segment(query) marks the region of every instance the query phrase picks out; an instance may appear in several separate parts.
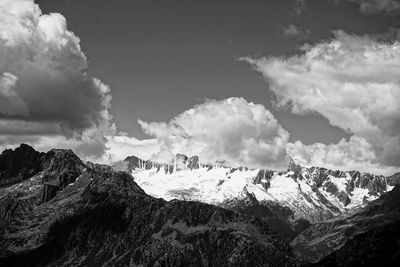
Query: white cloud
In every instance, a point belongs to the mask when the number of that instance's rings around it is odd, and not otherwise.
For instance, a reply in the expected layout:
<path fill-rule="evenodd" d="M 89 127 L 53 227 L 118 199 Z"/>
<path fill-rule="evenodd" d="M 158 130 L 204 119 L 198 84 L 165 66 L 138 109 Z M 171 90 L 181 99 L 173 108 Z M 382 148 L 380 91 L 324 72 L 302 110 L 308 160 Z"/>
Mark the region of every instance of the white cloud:
<path fill-rule="evenodd" d="M 346 34 L 342 31 L 336 31 L 332 40 L 314 45 L 304 46 L 304 53 L 287 59 L 276 57 L 253 59 L 245 59 L 264 75 L 268 81 L 271 89 L 277 97 L 279 106 L 290 106 L 293 113 L 318 112 L 329 120 L 330 124 L 337 126 L 352 133 L 356 137 L 366 141 L 374 153 L 374 159 L 369 159 L 367 163 L 379 164 L 383 167 L 400 167 L 400 159 L 400 42 L 379 42 L 368 36 L 358 36 Z M 343 148 L 343 142 L 336 144 L 339 148 Z"/>
<path fill-rule="evenodd" d="M 303 30 L 297 26 L 292 24 L 289 24 L 281 28 L 283 36 L 288 37 L 305 37 L 311 33 L 310 30 Z"/>
<path fill-rule="evenodd" d="M 33 0 L 0 0 L 0 124 L 2 128 L 0 132 L 0 144 L 5 145 L 5 140 L 13 140 L 23 142 L 35 140 L 39 142 L 34 144 L 39 147 L 46 147 L 52 145 L 59 147 L 70 145 L 77 148 L 82 156 L 99 157 L 105 150 L 104 135 L 115 133 L 115 127 L 109 112 L 111 99 L 111 93 L 110 88 L 99 80 L 91 77 L 86 73 L 88 65 L 86 57 L 81 50 L 78 37 L 68 30 L 65 18 L 60 13 L 42 14 L 39 6 L 35 4 Z"/>
<path fill-rule="evenodd" d="M 300 35 L 301 33 L 301 32 L 298 28 L 298 27 L 292 24 L 290 24 L 284 27 L 282 27 L 282 34 L 285 36 L 291 37 Z"/>
<path fill-rule="evenodd" d="M 27 105 L 24 100 L 19 97 L 19 95 L 12 89 L 15 87 L 17 80 L 16 76 L 6 72 L 0 76 L 0 113 L 8 115 L 18 115 L 25 116 L 29 113 L 29 109 Z"/>
<path fill-rule="evenodd" d="M 107 145 L 108 149 L 106 154 L 103 159 L 103 162 L 108 162 L 110 163 L 124 160 L 126 157 L 134 155 L 141 158 L 146 160 L 150 159 L 155 154 L 159 153 L 160 149 L 160 145 L 157 139 L 139 140 L 133 137 L 129 137 L 125 135 L 117 135 L 113 136 L 107 136 Z"/>
<path fill-rule="evenodd" d="M 250 103 L 242 98 L 229 98 L 221 101 L 211 100 L 207 101 L 188 110 L 177 116 L 167 123 L 161 122 L 148 122 L 139 121 L 145 133 L 154 136 L 162 146 L 160 152 L 165 156 L 169 150 L 171 154 L 182 153 L 189 155 L 199 155 L 202 160 L 213 162 L 220 160 L 225 160 L 233 164 L 256 167 L 282 168 L 287 166 L 285 147 L 289 138 L 289 133 L 281 127 L 272 114 L 261 105 Z M 156 153 L 153 157 L 158 158 Z"/>

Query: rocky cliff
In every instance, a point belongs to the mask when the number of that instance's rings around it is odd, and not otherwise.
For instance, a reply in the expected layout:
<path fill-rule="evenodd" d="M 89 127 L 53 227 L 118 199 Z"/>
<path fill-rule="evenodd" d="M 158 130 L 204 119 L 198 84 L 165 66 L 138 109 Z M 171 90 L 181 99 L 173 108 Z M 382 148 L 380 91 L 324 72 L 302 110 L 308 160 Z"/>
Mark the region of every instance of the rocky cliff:
<path fill-rule="evenodd" d="M 0 202 L 0 210 L 6 210 L 0 229 L 0 266 L 120 266 L 132 265 L 141 266 L 297 266 L 299 263 L 287 243 L 279 239 L 266 223 L 257 218 L 198 202 L 173 200 L 169 202 L 147 195 L 134 181 L 133 177 L 125 172 L 119 172 L 94 164 L 83 165 L 68 151 L 53 150 L 47 158 L 44 171 L 17 184 L 1 189 L 0 198 L 9 200 Z M 47 201 L 41 201 L 41 192 L 44 182 L 58 187 L 57 195 Z M 8 207 L 18 202 L 19 209 Z M 67 158 L 69 163 L 63 163 Z"/>
<path fill-rule="evenodd" d="M 336 171 L 318 167 L 303 167 L 291 161 L 286 171 L 277 171 L 262 169 L 253 169 L 245 167 L 230 167 L 225 163 L 218 162 L 213 165 L 209 164 L 201 164 L 198 156 L 188 157 L 178 153 L 175 162 L 182 162 L 177 169 L 172 164 L 169 172 L 161 171 L 157 164 L 134 157 L 132 162 L 137 162 L 134 168 L 127 168 L 135 176 L 135 180 L 148 194 L 168 200 L 176 199 L 200 201 L 263 218 L 284 239 L 290 241 L 312 223 L 319 223 L 352 211 L 367 204 L 392 189 L 394 185 L 398 183 L 398 174 L 388 177 L 355 171 Z M 196 167 L 192 168 L 192 162 L 197 162 Z M 147 161 L 147 164 L 139 164 Z"/>
<path fill-rule="evenodd" d="M 378 199 L 370 203 L 366 206 L 358 209 L 350 213 L 322 222 L 314 224 L 308 228 L 293 240 L 291 244 L 294 249 L 296 254 L 307 261 L 314 262 L 320 261 L 316 266 L 335 266 L 339 265 L 350 266 L 361 266 L 365 265 L 372 266 L 391 266 L 393 259 L 399 259 L 400 249 L 398 245 L 400 241 L 400 233 L 399 229 L 400 217 L 400 185 L 397 185 L 393 190 L 383 195 Z"/>

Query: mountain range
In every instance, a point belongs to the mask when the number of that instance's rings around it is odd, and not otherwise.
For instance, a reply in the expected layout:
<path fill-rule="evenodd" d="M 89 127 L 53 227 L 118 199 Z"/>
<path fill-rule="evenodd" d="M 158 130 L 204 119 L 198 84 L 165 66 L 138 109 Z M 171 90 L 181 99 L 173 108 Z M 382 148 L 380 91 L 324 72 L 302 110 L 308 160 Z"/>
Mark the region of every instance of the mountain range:
<path fill-rule="evenodd" d="M 143 160 L 133 155 L 125 159 L 125 170 L 119 171 L 112 167 L 83 161 L 70 150 L 53 149 L 45 153 L 36 151 L 30 146 L 23 144 L 14 150 L 5 150 L 0 156 L 0 266 L 7 266 L 198 266 L 299 266 L 304 265 L 327 266 L 344 266 L 376 264 L 394 265 L 400 259 L 400 228 L 400 173 L 387 177 L 354 171 L 334 171 L 316 167 L 303 167 L 292 161 L 286 171 L 279 171 L 241 167 L 230 167 L 225 161 L 214 164 L 202 164 L 198 156 L 189 157 L 178 153 L 173 163 L 162 163 Z"/>

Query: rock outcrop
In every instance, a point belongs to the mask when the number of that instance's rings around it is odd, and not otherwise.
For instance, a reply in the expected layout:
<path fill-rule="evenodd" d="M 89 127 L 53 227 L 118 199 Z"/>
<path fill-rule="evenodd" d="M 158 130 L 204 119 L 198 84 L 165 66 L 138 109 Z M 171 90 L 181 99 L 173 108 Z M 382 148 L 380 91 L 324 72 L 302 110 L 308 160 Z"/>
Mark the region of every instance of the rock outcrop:
<path fill-rule="evenodd" d="M 387 177 L 354 171 L 335 171 L 317 167 L 304 167 L 291 160 L 288 170 L 279 172 L 265 169 L 253 169 L 245 167 L 230 167 L 223 161 L 219 161 L 214 164 L 199 164 L 199 170 L 196 163 L 200 161 L 197 156 L 189 158 L 182 154 L 178 154 L 176 158 L 177 163 L 173 171 L 164 172 L 171 174 L 164 177 L 157 165 L 146 164 L 146 169 L 142 167 L 133 169 L 128 168 L 137 179 L 136 180 L 149 194 L 169 200 L 175 198 L 186 200 L 195 200 L 211 204 L 223 206 L 224 202 L 236 201 L 241 198 L 247 198 L 247 192 L 253 194 L 260 205 L 271 202 L 290 209 L 293 215 L 289 222 L 293 223 L 297 220 L 305 220 L 311 223 L 321 222 L 362 206 L 375 199 L 385 192 L 390 191 L 398 180 L 396 176 Z M 183 183 L 177 183 L 182 175 L 181 170 L 187 178 Z M 141 162 L 138 158 L 135 162 Z"/>
<path fill-rule="evenodd" d="M 8 149 L 4 151 L 0 154 L 0 186 L 6 186 L 14 184 L 22 181 L 35 175 L 43 170 L 43 166 L 42 161 L 43 161 L 44 153 L 37 152 L 31 147 L 25 144 L 21 144 L 19 147 L 14 150 Z"/>
<path fill-rule="evenodd" d="M 145 168 L 147 165 L 147 161 L 141 159 L 135 156 L 130 156 L 126 158 L 125 157 L 124 161 L 126 164 L 126 170 L 130 170 L 128 171 L 139 169 Z"/>
<path fill-rule="evenodd" d="M 125 165 L 126 165 L 125 170 L 129 171 L 142 170 L 146 170 L 153 169 L 153 168 L 157 169 L 157 172 L 162 171 L 164 171 L 165 174 L 172 173 L 174 169 L 174 165 L 171 163 L 161 163 L 155 162 L 148 160 L 143 160 L 135 156 L 130 156 L 124 159 Z"/>
<path fill-rule="evenodd" d="M 42 202 L 46 202 L 53 198 L 59 190 L 63 189 L 70 184 L 75 182 L 76 178 L 81 175 L 83 170 L 86 166 L 77 155 L 75 155 L 71 150 L 51 149 L 44 157 L 44 163 L 43 161 L 44 171 L 42 181 L 44 186 L 43 187 Z"/>
<path fill-rule="evenodd" d="M 311 262 L 318 262 L 315 266 L 361 266 L 365 265 L 372 266 L 378 265 L 385 266 L 391 266 L 392 260 L 399 259 L 400 249 L 397 244 L 400 242 L 400 232 L 398 229 L 400 221 L 400 185 L 397 185 L 393 190 L 383 195 L 378 199 L 352 213 L 343 215 L 324 222 L 316 223 L 309 227 L 293 240 L 291 244 L 296 254 L 305 260 Z"/>
<path fill-rule="evenodd" d="M 173 201 L 169 202 L 149 196 L 133 181 L 133 177 L 127 173 L 108 170 L 95 165 L 84 170 L 74 183 L 61 190 L 51 201 L 36 206 L 31 210 L 22 213 L 18 220 L 13 220 L 0 229 L 0 266 L 128 266 L 285 266 L 298 266 L 299 262 L 292 253 L 289 245 L 278 239 L 273 231 L 259 219 L 199 202 Z"/>
<path fill-rule="evenodd" d="M 187 168 L 191 170 L 195 169 L 199 169 L 200 165 L 199 161 L 199 157 L 197 156 L 193 156 L 188 159 Z"/>
<path fill-rule="evenodd" d="M 175 164 L 175 170 L 178 171 L 186 169 L 186 165 L 188 160 L 188 157 L 186 155 L 178 153 L 177 155 L 176 153 Z"/>

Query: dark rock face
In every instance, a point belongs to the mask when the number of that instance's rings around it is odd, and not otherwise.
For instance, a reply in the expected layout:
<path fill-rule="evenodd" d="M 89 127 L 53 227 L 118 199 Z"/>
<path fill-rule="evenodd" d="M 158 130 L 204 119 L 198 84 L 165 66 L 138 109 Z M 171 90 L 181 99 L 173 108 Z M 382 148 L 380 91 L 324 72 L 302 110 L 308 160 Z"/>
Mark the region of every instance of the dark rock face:
<path fill-rule="evenodd" d="M 379 199 L 371 203 L 359 213 L 355 215 L 356 219 L 363 222 L 357 225 L 363 227 L 362 231 L 356 231 L 348 240 L 345 244 L 315 264 L 315 266 L 397 266 L 399 262 L 400 258 L 400 185 L 397 185 L 392 191 L 384 195 Z"/>
<path fill-rule="evenodd" d="M 396 221 L 383 227 L 379 227 L 364 233 L 359 234 L 350 239 L 345 245 L 338 250 L 324 258 L 312 266 L 398 266 L 400 259 L 400 250 L 399 246 L 400 236 L 400 221 Z"/>
<path fill-rule="evenodd" d="M 58 190 L 62 190 L 68 185 L 75 182 L 76 178 L 80 175 L 85 167 L 84 163 L 70 150 L 52 149 L 44 156 L 44 161 L 43 165 L 45 170 L 43 174 L 43 183 L 44 185 L 42 197 L 42 201 L 46 202 L 51 199 L 55 196 Z"/>
<path fill-rule="evenodd" d="M 293 160 L 292 158 L 289 163 L 289 171 L 290 171 L 294 172 L 294 176 L 298 177 L 301 173 L 301 169 L 302 170 L 300 165 L 296 164 Z"/>
<path fill-rule="evenodd" d="M 12 221 L 0 228 L 0 265 L 5 266 L 128 266 L 265 266 L 298 266 L 299 263 L 293 255 L 290 248 L 284 241 L 280 241 L 264 222 L 258 219 L 213 206 L 196 202 L 174 201 L 169 202 L 149 196 L 135 183 L 129 174 L 102 169 L 95 166 L 84 171 L 74 183 L 58 193 L 53 199 L 21 214 L 18 220 Z"/>
<path fill-rule="evenodd" d="M 36 151 L 31 147 L 25 144 L 20 144 L 22 145 L 14 150 L 7 150 L 3 151 L 0 155 L 0 187 L 14 184 L 22 181 L 33 176 L 34 175 L 43 170 L 42 162 L 44 154 Z"/>
<path fill-rule="evenodd" d="M 191 170 L 195 169 L 199 169 L 200 165 L 199 167 L 199 157 L 197 156 L 193 156 L 188 159 L 187 167 Z"/>
<path fill-rule="evenodd" d="M 38 174 L 43 172 L 40 181 L 42 185 L 41 201 L 45 202 L 53 198 L 58 191 L 64 188 L 69 184 L 74 182 L 76 178 L 80 175 L 85 166 L 81 160 L 70 150 L 54 149 L 46 153 L 41 153 L 36 151 L 28 145 L 23 144 L 14 150 L 5 150 L 0 156 L 0 186 L 10 185 L 21 182 Z"/>
<path fill-rule="evenodd" d="M 327 220 L 346 212 L 354 207 L 354 202 L 361 206 L 361 203 L 367 204 L 370 200 L 380 196 L 391 188 L 387 186 L 398 184 L 398 179 L 397 174 L 387 177 L 380 175 L 376 175 L 368 173 L 362 173 L 358 171 L 336 171 L 318 167 L 303 167 L 291 161 L 289 166 L 290 176 L 296 181 L 302 181 L 308 184 L 318 198 L 318 204 L 323 204 L 324 210 L 317 207 L 315 211 L 308 214 L 303 214 L 303 217 L 307 219 L 312 223 L 316 223 Z M 359 188 L 368 190 L 363 199 L 354 192 Z M 305 194 L 301 195 L 312 205 L 311 199 Z M 332 196 L 336 200 L 332 202 Z"/>
<path fill-rule="evenodd" d="M 307 228 L 311 226 L 311 223 L 307 220 L 303 218 L 300 218 L 293 222 L 293 230 L 297 233 L 299 234 L 300 233 L 307 229 Z"/>
<path fill-rule="evenodd" d="M 355 214 L 344 215 L 328 221 L 314 224 L 308 228 L 293 240 L 291 244 L 296 254 L 305 260 L 311 262 L 317 262 L 316 266 L 361 266 L 365 265 L 370 266 L 392 266 L 392 263 L 399 259 L 400 251 L 400 232 L 398 227 L 400 226 L 400 185 L 397 185 L 393 190 L 383 195 L 378 199 L 369 203 L 367 206 L 359 210 Z"/>
<path fill-rule="evenodd" d="M 186 164 L 188 160 L 188 157 L 186 155 L 178 153 L 177 155 L 176 153 L 175 164 L 175 169 L 178 171 L 186 169 Z"/>
<path fill-rule="evenodd" d="M 400 173 L 396 173 L 391 176 L 387 178 L 388 184 L 392 186 L 397 186 L 395 185 L 400 184 Z"/>
<path fill-rule="evenodd" d="M 143 160 L 135 156 L 128 156 L 124 161 L 126 165 L 125 169 L 128 171 L 144 169 L 148 169 L 157 168 L 157 172 L 161 170 L 162 170 L 166 173 L 164 174 L 172 173 L 174 168 L 175 167 L 171 164 L 163 163 L 153 162 L 149 160 Z"/>
<path fill-rule="evenodd" d="M 260 170 L 256 176 L 253 181 L 254 184 L 261 184 L 266 191 L 267 191 L 270 186 L 270 182 L 272 178 L 273 174 L 273 171 L 267 170 Z"/>
<path fill-rule="evenodd" d="M 124 161 L 126 164 L 126 170 L 130 170 L 129 171 L 137 169 L 141 169 L 145 167 L 147 162 L 135 156 L 128 156 Z"/>
<path fill-rule="evenodd" d="M 47 202 L 48 201 L 52 199 L 57 193 L 60 189 L 60 187 L 55 185 L 49 184 L 44 184 L 41 196 L 41 203 Z"/>
<path fill-rule="evenodd" d="M 295 238 L 298 234 L 292 226 L 293 212 L 289 208 L 283 207 L 276 203 L 269 201 L 270 202 L 265 201 L 261 203 L 251 194 L 247 193 L 247 198 L 243 199 L 234 199 L 227 201 L 220 206 L 241 213 L 246 214 L 260 218 L 264 222 L 272 229 L 277 232 L 278 236 L 283 239 L 289 242 Z"/>
<path fill-rule="evenodd" d="M 8 187 L 0 188 L 0 230 L 2 224 L 7 225 L 10 221 L 15 220 L 19 220 L 23 214 L 32 210 L 36 205 L 40 204 L 43 185 L 42 184 L 42 174 L 38 174 L 28 179 L 24 180 L 23 182 L 12 185 Z"/>

